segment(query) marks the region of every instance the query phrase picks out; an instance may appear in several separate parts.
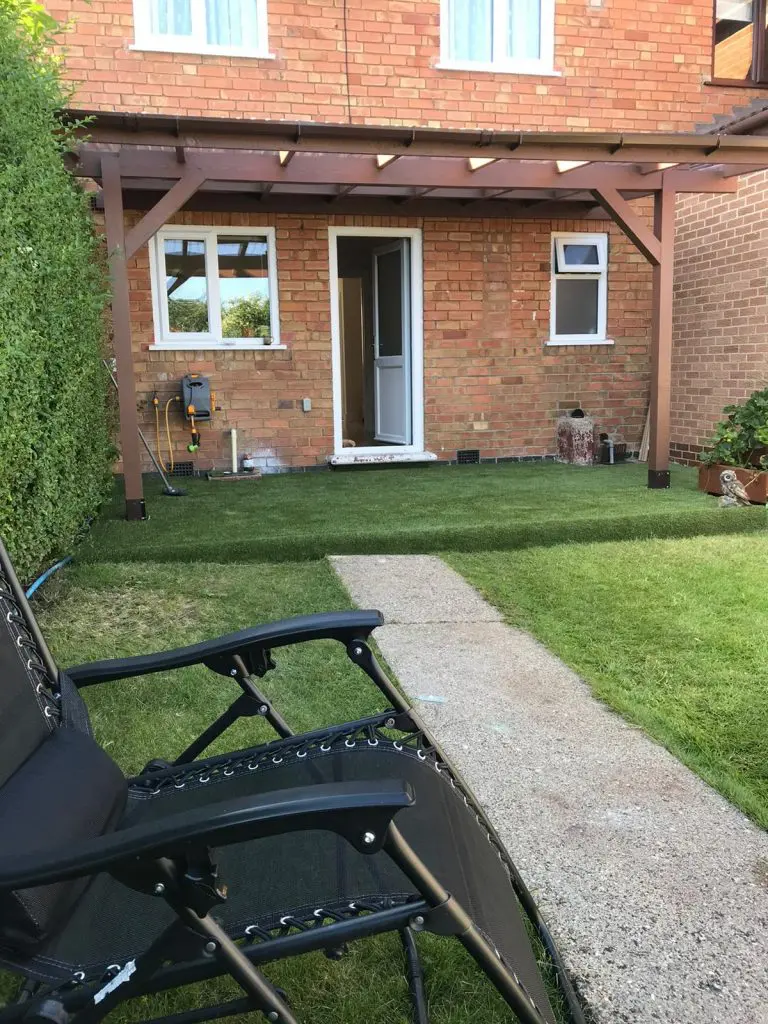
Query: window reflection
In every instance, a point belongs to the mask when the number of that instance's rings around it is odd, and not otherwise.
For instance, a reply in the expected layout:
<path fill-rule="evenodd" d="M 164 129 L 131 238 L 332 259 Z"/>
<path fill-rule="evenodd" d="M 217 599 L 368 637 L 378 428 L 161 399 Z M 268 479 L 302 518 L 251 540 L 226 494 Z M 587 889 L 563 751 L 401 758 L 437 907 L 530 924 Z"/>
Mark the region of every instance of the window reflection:
<path fill-rule="evenodd" d="M 714 58 L 713 72 L 716 79 L 739 80 L 748 80 L 756 77 L 753 72 L 754 23 L 756 8 L 755 0 L 717 0 L 716 9 Z"/>
<path fill-rule="evenodd" d="M 169 329 L 173 333 L 205 333 L 209 331 L 208 296 L 206 274 L 205 241 L 197 239 L 165 239 L 164 244 Z"/>
<path fill-rule="evenodd" d="M 265 236 L 245 235 L 220 237 L 217 242 L 222 331 L 222 336 L 226 338 L 265 338 L 271 336 L 267 240 Z"/>

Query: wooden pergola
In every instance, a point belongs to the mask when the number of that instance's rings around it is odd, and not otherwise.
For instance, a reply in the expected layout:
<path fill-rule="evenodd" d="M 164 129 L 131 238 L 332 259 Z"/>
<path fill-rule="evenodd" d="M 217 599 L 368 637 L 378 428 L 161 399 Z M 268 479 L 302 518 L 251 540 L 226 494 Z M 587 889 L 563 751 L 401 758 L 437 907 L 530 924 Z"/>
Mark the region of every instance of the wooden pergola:
<path fill-rule="evenodd" d="M 675 201 L 678 193 L 734 193 L 739 175 L 768 168 L 768 138 L 751 136 L 638 133 L 445 131 L 437 129 L 172 117 L 70 110 L 71 121 L 89 120 L 82 142 L 70 161 L 74 175 L 93 179 L 101 188 L 111 271 L 114 347 L 119 379 L 120 436 L 126 492 L 126 518 L 145 518 L 140 458 L 136 388 L 132 354 L 127 263 L 178 210 L 235 211 L 520 218 L 609 218 L 617 224 L 653 267 L 652 351 L 648 487 L 669 487 L 669 463 Z M 653 196 L 653 228 L 633 209 L 632 200 Z M 124 230 L 125 209 L 146 211 L 134 228 Z"/>

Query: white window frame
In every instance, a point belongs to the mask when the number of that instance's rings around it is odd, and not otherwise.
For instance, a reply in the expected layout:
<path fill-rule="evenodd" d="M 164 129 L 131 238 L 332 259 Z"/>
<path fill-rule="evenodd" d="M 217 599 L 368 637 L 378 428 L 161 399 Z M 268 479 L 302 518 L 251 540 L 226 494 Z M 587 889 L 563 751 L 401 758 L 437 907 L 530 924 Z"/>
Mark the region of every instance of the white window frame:
<path fill-rule="evenodd" d="M 209 349 L 224 350 L 263 349 L 270 350 L 287 348 L 280 341 L 280 328 L 275 227 L 250 226 L 232 227 L 182 226 L 177 225 L 161 229 L 151 240 L 149 247 L 155 345 L 150 346 L 155 349 Z M 242 235 L 265 236 L 267 241 L 268 274 L 267 278 L 269 291 L 271 344 L 252 338 L 224 338 L 222 334 L 220 293 L 218 271 L 217 238 Z M 197 333 L 187 332 L 170 332 L 169 328 L 164 243 L 166 239 L 203 240 L 206 244 L 206 275 L 209 322 L 209 331 Z"/>
<path fill-rule="evenodd" d="M 606 337 L 607 323 L 608 273 L 608 233 L 574 233 L 554 232 L 551 241 L 550 339 L 549 345 L 565 345 L 614 344 Z M 556 332 L 556 293 L 557 283 L 559 279 L 568 280 L 598 280 L 598 318 L 596 334 L 565 334 Z M 597 245 L 599 264 L 595 266 L 572 268 L 566 272 L 558 272 L 558 258 L 562 256 L 565 244 Z"/>
<path fill-rule="evenodd" d="M 256 0 L 259 47 L 248 46 L 240 47 L 232 45 L 222 46 L 208 44 L 206 33 L 205 0 L 191 0 L 191 14 L 192 32 L 190 36 L 176 36 L 168 34 L 157 34 L 152 32 L 150 7 L 150 0 L 133 0 L 134 24 L 134 43 L 130 48 L 134 50 L 247 57 L 248 58 L 275 58 L 268 50 L 268 27 L 267 0 Z"/>
<path fill-rule="evenodd" d="M 493 18 L 494 34 L 492 46 L 493 56 L 490 62 L 455 58 L 451 55 L 450 44 L 451 6 L 456 0 L 441 0 L 440 18 L 441 56 L 438 69 L 465 70 L 535 75 L 560 76 L 554 69 L 555 14 L 556 0 L 540 0 L 540 53 L 538 58 L 513 58 L 506 55 L 508 0 L 493 0 L 494 8 Z"/>

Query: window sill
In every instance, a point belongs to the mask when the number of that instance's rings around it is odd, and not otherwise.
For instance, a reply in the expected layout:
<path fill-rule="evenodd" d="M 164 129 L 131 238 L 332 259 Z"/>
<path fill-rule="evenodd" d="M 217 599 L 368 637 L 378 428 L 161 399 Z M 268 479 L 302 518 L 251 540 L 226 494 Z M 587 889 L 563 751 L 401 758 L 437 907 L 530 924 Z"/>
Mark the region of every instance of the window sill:
<path fill-rule="evenodd" d="M 128 50 L 137 51 L 188 54 L 202 56 L 223 56 L 237 58 L 269 60 L 276 60 L 276 54 L 258 50 L 236 49 L 214 46 L 203 46 L 191 44 L 187 47 L 152 41 L 131 44 Z"/>
<path fill-rule="evenodd" d="M 566 346 L 612 346 L 616 344 L 613 339 L 597 339 L 599 338 L 581 339 L 556 338 L 545 341 L 545 346 L 553 347 Z"/>
<path fill-rule="evenodd" d="M 507 64 L 497 63 L 478 63 L 447 60 L 442 60 L 433 66 L 437 70 L 442 70 L 489 73 L 522 75 L 544 77 L 561 77 L 563 73 L 545 65 L 537 66 L 511 63 Z"/>
<path fill-rule="evenodd" d="M 156 343 L 149 345 L 149 351 L 197 351 L 201 350 L 222 352 L 235 351 L 280 351 L 288 349 L 286 344 L 274 344 L 268 345 L 244 342 L 230 345 L 218 344 L 214 342 L 202 342 L 188 341 L 190 342 Z"/>
<path fill-rule="evenodd" d="M 704 86 L 709 86 L 723 88 L 743 88 L 755 90 L 764 90 L 768 89 L 768 82 L 759 82 L 744 80 L 732 80 L 712 78 L 703 82 Z"/>

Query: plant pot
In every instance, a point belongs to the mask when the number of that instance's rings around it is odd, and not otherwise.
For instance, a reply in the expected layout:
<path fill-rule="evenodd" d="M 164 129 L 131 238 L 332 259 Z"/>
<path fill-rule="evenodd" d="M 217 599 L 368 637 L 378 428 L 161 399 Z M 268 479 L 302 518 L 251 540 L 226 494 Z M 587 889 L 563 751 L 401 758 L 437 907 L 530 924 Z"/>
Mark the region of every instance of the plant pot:
<path fill-rule="evenodd" d="M 707 493 L 717 495 L 723 494 L 720 482 L 720 473 L 725 470 L 733 470 L 739 481 L 744 487 L 751 502 L 758 504 L 768 504 L 768 471 L 754 470 L 718 464 L 699 467 L 698 489 Z"/>

